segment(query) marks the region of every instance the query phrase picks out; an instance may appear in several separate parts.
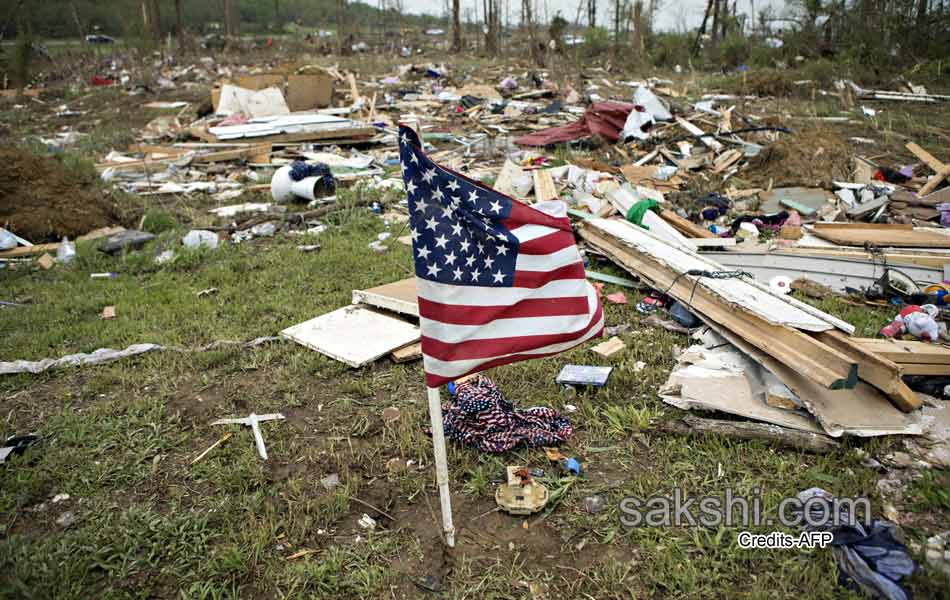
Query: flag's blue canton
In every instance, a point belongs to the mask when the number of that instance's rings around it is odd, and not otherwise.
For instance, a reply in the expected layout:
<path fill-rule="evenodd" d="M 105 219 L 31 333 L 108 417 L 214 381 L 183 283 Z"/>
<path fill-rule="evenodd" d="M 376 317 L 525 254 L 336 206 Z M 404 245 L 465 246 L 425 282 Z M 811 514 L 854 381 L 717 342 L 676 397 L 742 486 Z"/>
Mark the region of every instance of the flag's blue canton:
<path fill-rule="evenodd" d="M 412 129 L 400 128 L 400 158 L 409 207 L 416 275 L 421 278 L 446 284 L 509 287 L 513 284 L 518 247 L 517 239 L 500 223 L 511 214 L 512 202 L 502 194 L 474 186 L 471 182 L 436 165 L 421 152 L 418 138 Z"/>

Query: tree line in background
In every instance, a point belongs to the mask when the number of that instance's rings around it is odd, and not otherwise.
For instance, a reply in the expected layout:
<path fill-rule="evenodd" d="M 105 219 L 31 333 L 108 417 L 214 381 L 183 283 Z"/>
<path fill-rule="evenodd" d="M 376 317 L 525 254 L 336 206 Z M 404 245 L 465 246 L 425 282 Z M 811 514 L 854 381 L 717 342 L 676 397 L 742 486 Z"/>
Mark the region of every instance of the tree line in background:
<path fill-rule="evenodd" d="M 598 0 L 577 0 L 575 15 L 551 14 L 544 0 L 444 0 L 443 15 L 406 15 L 402 0 L 376 0 L 376 5 L 348 0 L 48 0 L 42 2 L 13 0 L 0 34 L 7 38 L 23 33 L 39 37 L 68 38 L 95 33 L 159 41 L 172 34 L 184 41 L 191 35 L 219 32 L 225 36 L 333 30 L 339 50 L 349 49 L 350 43 L 369 36 L 401 38 L 406 31 L 442 27 L 450 48 L 456 52 L 472 50 L 491 55 L 528 52 L 540 61 L 545 53 L 553 51 L 595 56 L 611 50 L 633 59 L 659 64 L 708 63 L 730 68 L 746 62 L 786 60 L 795 56 L 841 58 L 886 69 L 921 61 L 950 59 L 950 0 L 793 0 L 781 17 L 768 7 L 756 11 L 755 0 L 709 0 L 701 23 L 695 31 L 661 32 L 654 28 L 662 0 L 608 0 L 608 23 L 600 23 Z"/>

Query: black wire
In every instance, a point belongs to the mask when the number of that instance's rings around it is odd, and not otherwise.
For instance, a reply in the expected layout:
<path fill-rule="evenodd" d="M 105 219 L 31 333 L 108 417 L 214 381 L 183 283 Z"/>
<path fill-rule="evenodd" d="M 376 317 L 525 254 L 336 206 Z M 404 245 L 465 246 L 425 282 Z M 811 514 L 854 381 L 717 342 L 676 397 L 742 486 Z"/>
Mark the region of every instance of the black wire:
<path fill-rule="evenodd" d="M 703 277 L 722 280 L 739 278 L 743 277 L 754 278 L 752 274 L 741 270 L 725 271 L 711 271 L 699 269 L 691 269 L 677 275 L 666 290 L 661 294 L 666 296 L 680 278 L 687 275 L 695 277 L 689 298 L 685 306 L 692 312 L 692 301 L 700 280 Z"/>

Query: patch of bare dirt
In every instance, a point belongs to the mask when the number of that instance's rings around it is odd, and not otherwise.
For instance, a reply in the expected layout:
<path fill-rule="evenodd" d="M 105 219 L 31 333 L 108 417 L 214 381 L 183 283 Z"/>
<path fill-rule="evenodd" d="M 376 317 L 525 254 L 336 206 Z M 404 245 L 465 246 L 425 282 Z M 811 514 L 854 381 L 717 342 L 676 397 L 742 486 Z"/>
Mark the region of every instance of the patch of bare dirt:
<path fill-rule="evenodd" d="M 836 132 L 826 129 L 798 129 L 791 135 L 784 135 L 751 160 L 749 166 L 745 171 L 745 178 L 758 185 L 766 186 L 771 182 L 773 187 L 798 186 L 811 187 L 828 185 L 835 180 L 850 180 L 851 148 L 845 139 Z"/>
<path fill-rule="evenodd" d="M 0 171 L 0 222 L 4 227 L 34 243 L 60 240 L 64 236 L 74 238 L 98 228 L 113 224 L 117 221 L 112 204 L 103 194 L 87 181 L 78 181 L 63 164 L 58 157 L 40 156 L 20 149 L 0 148 L 0 163 L 3 167 Z"/>

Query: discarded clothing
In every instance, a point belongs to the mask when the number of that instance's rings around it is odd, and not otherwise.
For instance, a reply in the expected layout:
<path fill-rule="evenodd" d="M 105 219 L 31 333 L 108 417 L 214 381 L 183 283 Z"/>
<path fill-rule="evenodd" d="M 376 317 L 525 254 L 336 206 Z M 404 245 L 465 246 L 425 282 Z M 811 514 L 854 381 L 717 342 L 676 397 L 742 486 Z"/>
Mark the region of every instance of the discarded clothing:
<path fill-rule="evenodd" d="M 802 503 L 809 502 L 810 518 L 804 522 L 818 525 L 806 524 L 805 529 L 811 531 L 830 531 L 833 535 L 832 548 L 839 572 L 839 583 L 850 589 L 861 590 L 875 598 L 885 598 L 889 600 L 908 600 L 912 597 L 899 583 L 902 578 L 911 575 L 916 567 L 907 550 L 906 546 L 895 538 L 895 525 L 887 521 L 875 520 L 867 528 L 857 520 L 870 515 L 849 514 L 850 506 L 837 504 L 834 496 L 819 488 L 811 488 L 796 495 Z M 849 523 L 855 524 L 837 525 L 833 523 Z"/>
<path fill-rule="evenodd" d="M 517 409 L 507 400 L 489 378 L 479 375 L 457 386 L 456 393 L 452 400 L 443 406 L 443 424 L 446 437 L 484 452 L 501 453 L 520 447 L 554 446 L 568 439 L 573 433 L 572 424 L 555 410 L 544 407 Z"/>
<path fill-rule="evenodd" d="M 326 164 L 320 163 L 311 164 L 298 160 L 291 163 L 290 178 L 294 181 L 300 181 L 309 177 L 320 177 L 324 189 L 330 194 L 334 193 L 335 189 L 335 181 L 330 169 Z"/>
<path fill-rule="evenodd" d="M 525 146 L 547 146 L 570 141 L 574 141 L 598 135 L 612 142 L 617 141 L 628 115 L 633 108 L 632 104 L 617 102 L 594 102 L 585 112 L 581 119 L 567 125 L 555 127 L 532 133 L 515 139 L 514 144 Z"/>
<path fill-rule="evenodd" d="M 734 236 L 739 229 L 741 224 L 745 222 L 751 222 L 759 228 L 771 229 L 777 232 L 789 217 L 788 211 L 782 211 L 778 213 L 769 215 L 743 215 L 734 219 L 730 227 L 731 236 Z"/>

